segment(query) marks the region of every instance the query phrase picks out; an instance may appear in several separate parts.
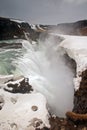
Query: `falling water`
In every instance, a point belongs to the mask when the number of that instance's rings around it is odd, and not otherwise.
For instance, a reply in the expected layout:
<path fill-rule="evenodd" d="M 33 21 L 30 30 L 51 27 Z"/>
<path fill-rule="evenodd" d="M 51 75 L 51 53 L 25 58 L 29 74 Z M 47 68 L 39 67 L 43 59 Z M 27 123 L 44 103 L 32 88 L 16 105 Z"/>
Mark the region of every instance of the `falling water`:
<path fill-rule="evenodd" d="M 73 82 L 73 78 L 74 74 L 68 62 L 66 61 L 64 53 L 60 47 L 59 48 L 59 43 L 57 44 L 54 39 L 53 39 L 49 37 L 44 41 L 38 40 L 38 42 L 32 42 L 32 44 L 27 41 L 24 41 L 23 44 L 24 52 L 23 56 L 21 56 L 15 61 L 16 67 L 16 71 L 21 73 L 22 74 L 26 77 L 29 77 L 29 81 L 30 83 L 34 88 L 36 90 L 44 94 L 48 101 L 50 111 L 59 116 L 65 116 L 65 114 L 68 110 L 72 110 L 73 104 Z"/>

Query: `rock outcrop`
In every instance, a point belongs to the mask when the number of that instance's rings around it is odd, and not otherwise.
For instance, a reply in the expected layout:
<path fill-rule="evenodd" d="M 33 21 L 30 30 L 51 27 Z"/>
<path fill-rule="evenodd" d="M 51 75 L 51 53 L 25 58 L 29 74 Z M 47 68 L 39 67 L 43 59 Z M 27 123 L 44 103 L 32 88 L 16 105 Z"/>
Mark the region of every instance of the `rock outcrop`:
<path fill-rule="evenodd" d="M 23 39 L 30 40 L 28 39 L 36 40 L 39 36 L 39 31 L 36 31 L 33 29 L 32 28 L 27 22 L 17 20 L 8 18 L 4 18 L 0 17 L 0 40 L 4 40 L 15 39 Z"/>
<path fill-rule="evenodd" d="M 33 91 L 33 89 L 31 85 L 29 83 L 28 78 L 22 78 L 21 80 L 17 81 L 10 81 L 7 83 L 6 84 L 6 88 L 4 88 L 4 90 L 12 93 L 31 93 L 29 92 Z"/>

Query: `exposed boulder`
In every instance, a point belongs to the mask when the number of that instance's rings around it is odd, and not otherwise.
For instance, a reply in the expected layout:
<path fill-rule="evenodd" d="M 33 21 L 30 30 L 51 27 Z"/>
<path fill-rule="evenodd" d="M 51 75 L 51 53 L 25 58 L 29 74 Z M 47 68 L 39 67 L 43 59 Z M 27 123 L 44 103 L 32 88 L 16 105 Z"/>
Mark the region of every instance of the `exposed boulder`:
<path fill-rule="evenodd" d="M 8 81 L 10 82 L 6 83 L 6 88 L 5 86 L 4 90 L 12 93 L 31 93 L 29 92 L 33 91 L 33 89 L 31 85 L 29 83 L 28 78 L 22 78 L 22 79 L 15 81 Z"/>

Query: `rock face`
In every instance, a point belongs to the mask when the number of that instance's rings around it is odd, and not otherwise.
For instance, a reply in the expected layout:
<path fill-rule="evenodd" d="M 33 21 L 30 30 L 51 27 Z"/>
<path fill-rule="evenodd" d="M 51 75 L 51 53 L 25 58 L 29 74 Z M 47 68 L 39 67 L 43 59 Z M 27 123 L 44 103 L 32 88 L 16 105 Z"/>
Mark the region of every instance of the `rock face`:
<path fill-rule="evenodd" d="M 87 70 L 83 71 L 81 76 L 82 78 L 81 82 L 80 83 L 80 87 L 75 93 L 74 106 L 73 112 L 74 111 L 76 113 L 82 114 L 86 114 L 87 112 Z"/>
<path fill-rule="evenodd" d="M 18 38 L 21 39 L 25 39 L 24 31 L 27 31 L 25 27 L 27 26 L 28 28 L 27 23 L 18 23 L 14 21 L 12 21 L 8 18 L 0 18 L 0 40 L 5 40 Z"/>
<path fill-rule="evenodd" d="M 36 41 L 39 37 L 39 36 L 43 34 L 43 33 L 47 35 L 48 32 L 53 32 L 53 31 L 58 33 L 58 32 L 62 34 L 75 35 L 87 35 L 87 20 L 84 20 L 73 23 L 67 23 L 55 25 L 35 25 L 27 23 L 27 22 L 15 20 L 16 19 L 4 18 L 0 17 L 0 40 L 16 39 L 23 39 Z"/>
<path fill-rule="evenodd" d="M 0 48 L 7 49 L 13 49 L 13 48 L 17 49 L 22 48 L 22 43 L 13 43 L 11 44 L 3 42 L 1 43 L 0 44 Z"/>
<path fill-rule="evenodd" d="M 32 87 L 29 83 L 27 78 L 24 78 L 18 82 L 16 81 L 17 82 L 13 81 L 15 82 L 10 81 L 6 84 L 7 86 L 8 87 L 4 88 L 4 90 L 12 93 L 31 93 L 29 92 L 33 91 Z"/>
<path fill-rule="evenodd" d="M 0 40 L 16 39 L 23 39 L 30 40 L 28 39 L 36 40 L 39 34 L 39 32 L 34 31 L 29 24 L 23 21 L 13 20 L 15 19 L 4 18 L 0 17 Z"/>

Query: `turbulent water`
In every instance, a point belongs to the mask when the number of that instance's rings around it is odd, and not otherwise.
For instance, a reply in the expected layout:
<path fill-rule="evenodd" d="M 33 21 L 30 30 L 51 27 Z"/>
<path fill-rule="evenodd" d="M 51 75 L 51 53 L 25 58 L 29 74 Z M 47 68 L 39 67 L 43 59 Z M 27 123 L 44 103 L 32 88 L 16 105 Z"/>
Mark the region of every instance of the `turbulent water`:
<path fill-rule="evenodd" d="M 50 111 L 53 113 L 58 115 L 59 116 L 64 116 L 66 111 L 71 110 L 73 106 L 73 78 L 74 74 L 70 66 L 67 62 L 65 56 L 63 52 L 59 46 L 59 42 L 58 45 L 53 39 L 49 38 L 44 41 L 38 40 L 38 42 L 32 42 L 32 44 L 27 41 L 24 40 L 22 41 L 23 47 L 22 49 L 8 49 L 0 50 L 0 74 L 12 74 L 19 75 L 21 74 L 25 76 L 25 77 L 29 77 L 29 81 L 31 85 L 35 88 L 35 90 L 39 91 L 44 94 L 48 101 Z"/>

